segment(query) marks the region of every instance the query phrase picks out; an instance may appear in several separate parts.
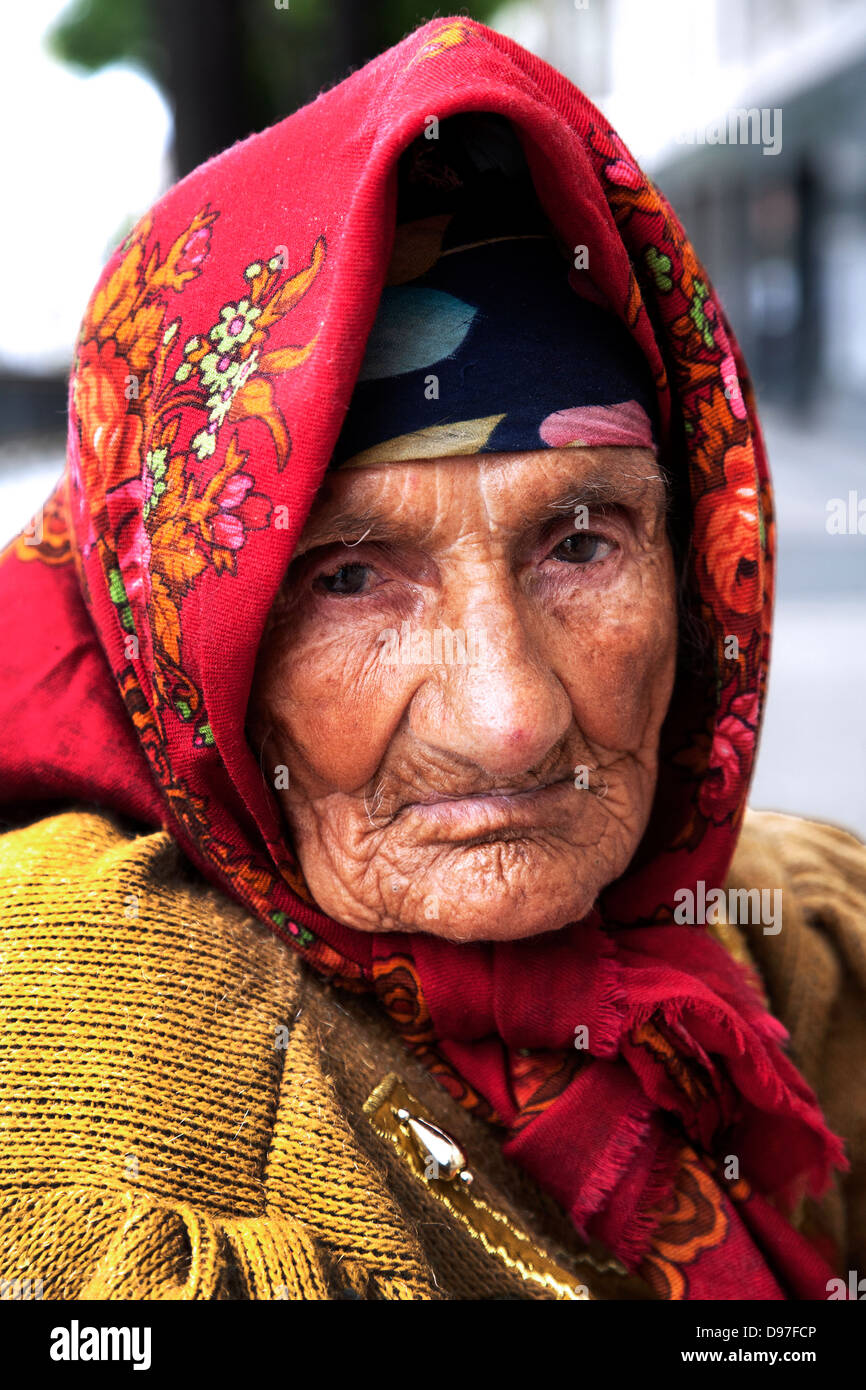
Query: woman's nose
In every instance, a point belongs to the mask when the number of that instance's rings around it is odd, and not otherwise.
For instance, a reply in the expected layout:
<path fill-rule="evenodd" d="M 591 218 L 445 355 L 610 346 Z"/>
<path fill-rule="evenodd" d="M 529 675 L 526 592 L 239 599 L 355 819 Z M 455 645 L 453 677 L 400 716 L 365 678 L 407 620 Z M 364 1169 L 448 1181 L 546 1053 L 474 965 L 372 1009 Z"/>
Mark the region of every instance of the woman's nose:
<path fill-rule="evenodd" d="M 429 634 L 430 662 L 410 704 L 409 725 L 414 736 L 441 753 L 451 753 L 471 762 L 493 777 L 518 776 L 542 764 L 547 754 L 562 740 L 572 721 L 571 701 L 512 597 L 500 595 L 498 603 L 469 603 L 460 614 L 450 613 L 451 623 L 459 619 L 465 626 L 435 630 Z"/>

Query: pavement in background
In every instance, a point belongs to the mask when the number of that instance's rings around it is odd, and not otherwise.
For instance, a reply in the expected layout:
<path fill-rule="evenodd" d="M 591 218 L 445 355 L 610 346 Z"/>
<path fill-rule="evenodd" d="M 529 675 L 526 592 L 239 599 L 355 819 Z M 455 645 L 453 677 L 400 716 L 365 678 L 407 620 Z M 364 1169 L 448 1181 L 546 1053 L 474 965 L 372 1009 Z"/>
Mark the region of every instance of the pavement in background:
<path fill-rule="evenodd" d="M 791 812 L 837 823 L 866 839 L 866 535 L 830 535 L 826 528 L 828 499 L 846 498 L 852 488 L 866 499 L 866 442 L 854 433 L 806 427 L 763 409 L 762 418 L 775 488 L 778 544 L 778 582 L 769 692 L 762 741 L 750 800 L 753 807 Z"/>

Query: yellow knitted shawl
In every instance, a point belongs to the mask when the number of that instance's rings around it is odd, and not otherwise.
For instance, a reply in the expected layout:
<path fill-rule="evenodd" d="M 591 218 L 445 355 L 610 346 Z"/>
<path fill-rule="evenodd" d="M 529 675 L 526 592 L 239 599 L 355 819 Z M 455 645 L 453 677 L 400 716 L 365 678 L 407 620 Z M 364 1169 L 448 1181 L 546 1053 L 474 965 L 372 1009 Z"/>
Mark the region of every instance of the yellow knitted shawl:
<path fill-rule="evenodd" d="M 193 873 L 166 832 L 139 834 L 98 811 L 58 814 L 0 836 L 4 1062 L 0 1132 L 0 1270 L 6 1294 L 80 1299 L 642 1297 L 649 1292 L 598 1252 L 587 1251 L 547 1197 L 503 1158 L 484 1126 L 464 1113 L 404 1050 L 369 1001 L 330 991 L 281 942 Z M 853 1167 L 842 1188 L 801 1219 L 822 1224 L 857 1268 L 866 1264 L 866 1091 L 861 1062 L 866 1032 L 866 850 L 844 832 L 787 817 L 750 814 L 729 882 L 784 887 L 785 928 L 777 937 L 746 929 L 719 929 L 727 948 L 757 963 L 773 1010 L 791 1030 L 793 1058 L 817 1091 L 831 1126 L 846 1138 Z M 476 1176 L 466 1194 L 428 1180 L 380 1100 L 398 1095 L 457 1140 Z"/>

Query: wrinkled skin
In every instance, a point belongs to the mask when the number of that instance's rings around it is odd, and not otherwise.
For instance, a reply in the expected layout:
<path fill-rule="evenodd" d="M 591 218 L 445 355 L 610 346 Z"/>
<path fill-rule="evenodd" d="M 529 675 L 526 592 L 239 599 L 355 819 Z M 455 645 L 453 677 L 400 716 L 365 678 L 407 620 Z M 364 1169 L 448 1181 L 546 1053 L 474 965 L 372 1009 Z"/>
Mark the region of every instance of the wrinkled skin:
<path fill-rule="evenodd" d="M 675 571 L 665 523 L 666 492 L 651 450 L 607 446 L 442 459 L 341 470 L 331 474 L 316 499 L 260 649 L 248 724 L 250 740 L 279 799 L 310 890 L 324 913 L 360 931 L 423 931 L 459 941 L 516 939 L 555 929 L 588 913 L 601 889 L 623 874 L 646 828 L 656 780 L 658 737 L 672 691 L 676 649 Z M 432 640 L 437 629 L 463 630 L 466 650 Z"/>

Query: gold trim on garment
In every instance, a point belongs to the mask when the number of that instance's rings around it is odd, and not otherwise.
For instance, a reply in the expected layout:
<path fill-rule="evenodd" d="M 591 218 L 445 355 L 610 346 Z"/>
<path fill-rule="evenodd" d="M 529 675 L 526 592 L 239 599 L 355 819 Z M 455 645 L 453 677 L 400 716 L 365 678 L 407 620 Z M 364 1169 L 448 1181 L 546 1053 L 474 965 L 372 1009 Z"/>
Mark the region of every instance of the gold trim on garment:
<path fill-rule="evenodd" d="M 427 1176 L 429 1165 L 414 1136 L 408 1118 L 401 1119 L 399 1112 L 408 1112 L 409 1118 L 435 1124 L 433 1117 L 406 1088 L 395 1073 L 389 1073 L 370 1095 L 362 1108 L 377 1134 L 392 1144 L 400 1158 L 424 1184 L 427 1190 L 451 1212 L 487 1252 L 520 1278 L 549 1290 L 559 1300 L 594 1301 L 597 1296 L 582 1279 L 583 1270 L 570 1271 L 544 1252 L 503 1213 L 494 1209 L 472 1190 L 470 1170 L 465 1167 L 450 1177 Z M 627 1274 L 620 1262 L 612 1259 L 603 1266 L 611 1272 Z M 589 1254 L 577 1261 L 599 1269 L 598 1265 Z M 460 1147 L 450 1140 L 458 1153 Z"/>

